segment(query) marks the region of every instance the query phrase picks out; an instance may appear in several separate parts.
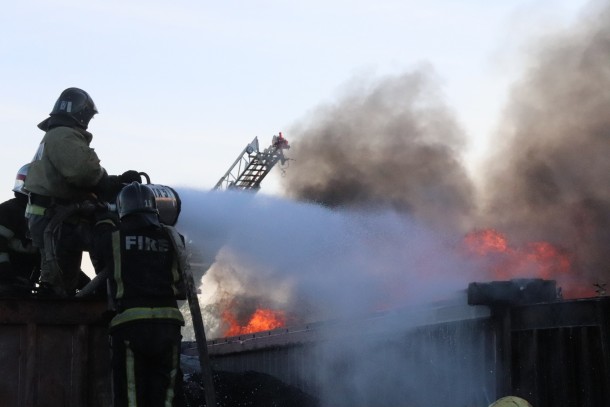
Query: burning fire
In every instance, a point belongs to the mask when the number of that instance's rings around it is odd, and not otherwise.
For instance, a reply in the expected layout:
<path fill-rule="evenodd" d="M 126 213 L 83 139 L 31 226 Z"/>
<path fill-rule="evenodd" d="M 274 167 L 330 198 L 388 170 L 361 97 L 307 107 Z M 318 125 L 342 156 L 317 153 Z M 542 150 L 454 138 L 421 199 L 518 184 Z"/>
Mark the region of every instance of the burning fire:
<path fill-rule="evenodd" d="M 466 235 L 464 239 L 468 252 L 489 261 L 489 266 L 493 279 L 504 280 L 519 278 L 536 278 L 556 280 L 562 287 L 564 298 L 574 298 L 595 295 L 592 288 L 587 288 L 580 284 L 575 283 L 570 277 L 573 273 L 571 256 L 568 252 L 550 243 L 542 241 L 529 243 L 519 247 L 511 247 L 506 237 L 494 229 L 484 229 L 474 231 Z"/>
<path fill-rule="evenodd" d="M 250 317 L 246 324 L 239 324 L 238 320 L 231 310 L 227 309 L 222 313 L 223 320 L 229 328 L 228 328 L 224 336 L 232 336 L 269 330 L 285 326 L 286 322 L 286 316 L 284 312 L 275 310 L 258 308 Z"/>

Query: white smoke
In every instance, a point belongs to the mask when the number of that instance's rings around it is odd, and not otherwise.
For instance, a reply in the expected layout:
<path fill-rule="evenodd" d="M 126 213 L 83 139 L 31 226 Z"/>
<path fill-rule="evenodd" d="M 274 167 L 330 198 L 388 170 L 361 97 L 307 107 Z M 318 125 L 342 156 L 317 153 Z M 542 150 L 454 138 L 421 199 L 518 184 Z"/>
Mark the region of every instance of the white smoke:
<path fill-rule="evenodd" d="M 211 337 L 223 335 L 213 305 L 224 299 L 249 298 L 242 303 L 285 310 L 297 322 L 309 322 L 331 318 L 343 318 L 406 305 L 447 299 L 466 287 L 475 277 L 475 267 L 453 250 L 460 237 L 440 235 L 405 215 L 390 210 L 365 212 L 333 210 L 317 205 L 291 201 L 276 197 L 234 191 L 210 192 L 186 189 L 178 191 L 182 202 L 182 211 L 177 228 L 187 239 L 194 258 L 206 266 L 193 268 L 201 274 L 209 265 L 213 265 L 201 280 L 201 300 Z"/>

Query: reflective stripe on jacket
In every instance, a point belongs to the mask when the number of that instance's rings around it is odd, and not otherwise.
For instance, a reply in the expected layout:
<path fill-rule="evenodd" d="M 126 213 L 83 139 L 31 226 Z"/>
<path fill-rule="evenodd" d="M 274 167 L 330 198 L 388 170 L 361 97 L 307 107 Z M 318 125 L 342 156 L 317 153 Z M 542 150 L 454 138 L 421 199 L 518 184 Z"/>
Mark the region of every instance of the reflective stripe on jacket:
<path fill-rule="evenodd" d="M 170 307 L 149 308 L 143 307 L 137 307 L 135 308 L 129 308 L 117 315 L 111 320 L 110 327 L 113 328 L 121 324 L 143 320 L 163 320 L 175 322 L 181 325 L 184 325 L 184 319 L 178 308 Z"/>
<path fill-rule="evenodd" d="M 162 228 L 145 223 L 131 222 L 128 216 L 117 224 L 111 219 L 100 220 L 95 224 L 93 249 L 92 253 L 97 260 L 98 270 L 107 270 L 109 278 L 109 294 L 116 310 L 118 313 L 112 321 L 111 328 L 131 322 L 146 320 L 162 321 L 184 325 L 184 320 L 177 304 L 177 285 L 183 284 L 182 275 L 178 269 L 176 253 L 171 243 L 169 233 Z M 138 214 L 130 215 L 137 218 Z"/>

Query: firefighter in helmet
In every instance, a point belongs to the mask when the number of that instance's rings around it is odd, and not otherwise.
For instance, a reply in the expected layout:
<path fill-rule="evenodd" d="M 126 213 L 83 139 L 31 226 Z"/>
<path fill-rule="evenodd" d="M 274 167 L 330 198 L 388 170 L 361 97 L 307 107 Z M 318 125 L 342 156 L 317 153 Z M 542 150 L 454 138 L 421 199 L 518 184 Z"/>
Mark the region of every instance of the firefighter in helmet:
<path fill-rule="evenodd" d="M 529 402 L 521 398 L 513 396 L 508 396 L 506 397 L 502 397 L 493 403 L 488 407 L 532 407 Z"/>
<path fill-rule="evenodd" d="M 178 267 L 178 251 L 184 248 L 184 239 L 179 235 L 179 243 L 173 240 L 165 225 L 160 224 L 154 192 L 145 185 L 134 182 L 121 189 L 116 201 L 119 221 L 110 214 L 102 214 L 94 227 L 93 252 L 96 259 L 96 273 L 105 273 L 109 279 L 109 298 L 115 309 L 116 314 L 110 323 L 113 377 L 114 407 L 127 406 L 129 400 L 135 400 L 137 405 L 150 406 L 185 406 L 185 401 L 182 386 L 182 373 L 180 369 L 181 331 L 184 321 L 176 301 L 187 298 L 182 274 Z"/>
<path fill-rule="evenodd" d="M 82 253 L 87 250 L 88 238 L 87 230 L 89 226 L 82 214 L 74 214 L 61 223 L 61 230 L 56 233 L 57 240 L 50 245 L 45 242 L 45 230 L 53 218 L 61 209 L 77 203 L 100 198 L 107 199 L 117 193 L 123 183 L 141 180 L 138 171 L 127 171 L 119 176 L 109 176 L 101 165 L 98 156 L 90 145 L 93 136 L 87 129 L 90 121 L 98 111 L 92 99 L 87 92 L 78 88 L 68 88 L 61 93 L 48 117 L 37 126 L 45 132 L 31 163 L 25 185 L 30 194 L 30 201 L 26 210 L 29 229 L 34 246 L 38 247 L 42 257 L 38 295 L 61 296 L 73 295 L 80 284 Z M 53 253 L 47 257 L 46 251 L 52 250 L 49 246 L 53 246 Z M 58 259 L 52 262 L 47 258 Z"/>
<path fill-rule="evenodd" d="M 24 216 L 28 199 L 27 192 L 24 187 L 24 182 L 27 176 L 29 164 L 25 164 L 18 171 L 13 189 L 14 197 L 0 204 L 0 296 L 26 296 L 31 294 L 33 286 L 30 280 L 37 276 L 40 263 L 39 251 L 33 246 L 28 236 L 27 222 Z"/>

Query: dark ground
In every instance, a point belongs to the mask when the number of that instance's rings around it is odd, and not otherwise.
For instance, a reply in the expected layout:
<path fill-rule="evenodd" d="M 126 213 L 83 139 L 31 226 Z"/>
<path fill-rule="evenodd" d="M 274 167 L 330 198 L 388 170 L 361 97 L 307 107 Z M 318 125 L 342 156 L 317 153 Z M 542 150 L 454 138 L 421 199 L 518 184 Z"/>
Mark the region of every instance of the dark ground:
<path fill-rule="evenodd" d="M 217 407 L 316 407 L 320 406 L 318 400 L 297 388 L 287 385 L 276 378 L 266 374 L 250 371 L 242 373 L 237 373 L 218 371 L 213 371 Z M 206 407 L 204 392 L 200 373 L 184 374 L 185 391 L 188 407 Z"/>

